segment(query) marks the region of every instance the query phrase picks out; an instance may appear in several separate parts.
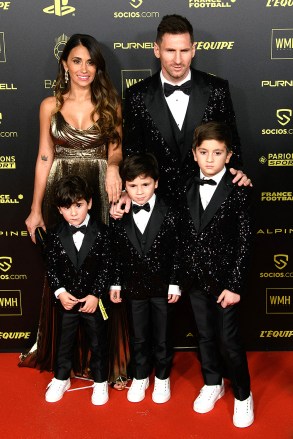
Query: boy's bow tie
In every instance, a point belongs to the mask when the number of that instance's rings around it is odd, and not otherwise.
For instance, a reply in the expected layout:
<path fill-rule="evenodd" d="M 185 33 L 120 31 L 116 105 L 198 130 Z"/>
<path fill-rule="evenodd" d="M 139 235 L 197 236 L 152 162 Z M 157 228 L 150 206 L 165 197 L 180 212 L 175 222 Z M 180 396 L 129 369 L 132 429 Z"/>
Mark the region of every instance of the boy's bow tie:
<path fill-rule="evenodd" d="M 132 204 L 134 205 L 132 207 L 134 214 L 138 213 L 141 209 L 148 211 L 146 212 L 150 212 L 150 205 L 148 202 L 143 205 Z"/>
<path fill-rule="evenodd" d="M 85 234 L 87 226 L 85 225 L 79 226 L 81 227 L 76 227 L 72 225 L 71 224 L 70 229 L 71 233 L 74 234 L 77 232 L 81 232 L 81 233 Z"/>
<path fill-rule="evenodd" d="M 173 92 L 177 90 L 181 90 L 183 92 L 188 95 L 190 95 L 191 91 L 191 80 L 189 80 L 179 86 L 177 85 L 172 85 L 168 83 L 164 83 L 164 93 L 166 97 L 170 96 Z"/>
<path fill-rule="evenodd" d="M 202 179 L 198 177 L 194 177 L 194 181 L 198 184 L 202 185 L 206 184 L 213 185 L 217 185 L 216 181 L 215 181 L 212 179 Z"/>

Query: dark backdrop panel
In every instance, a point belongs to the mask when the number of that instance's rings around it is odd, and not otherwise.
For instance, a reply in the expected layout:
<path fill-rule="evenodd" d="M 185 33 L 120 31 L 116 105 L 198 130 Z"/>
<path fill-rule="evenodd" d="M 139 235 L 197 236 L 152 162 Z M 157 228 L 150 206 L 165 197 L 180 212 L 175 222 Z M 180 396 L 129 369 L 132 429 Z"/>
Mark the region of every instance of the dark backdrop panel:
<path fill-rule="evenodd" d="M 292 175 L 293 155 L 292 151 L 293 127 L 292 87 L 293 31 L 292 20 L 293 0 L 200 0 L 113 0 L 25 0 L 0 3 L 0 205 L 1 213 L 0 236 L 0 351 L 17 351 L 31 346 L 35 339 L 42 292 L 43 269 L 40 251 L 32 245 L 26 231 L 24 221 L 29 212 L 33 187 L 34 167 L 38 146 L 38 112 L 41 99 L 53 94 L 58 55 L 67 37 L 76 32 L 92 34 L 100 41 L 110 75 L 122 96 L 126 87 L 156 71 L 160 67 L 153 55 L 153 43 L 158 23 L 165 14 L 178 13 L 188 17 L 194 26 L 197 50 L 193 66 L 229 80 L 241 138 L 245 170 L 254 182 L 254 209 L 255 223 L 254 250 L 242 315 L 243 327 L 247 348 L 251 350 L 292 350 L 293 276 L 292 249 Z M 194 325 L 187 301 L 183 299 L 180 305 L 175 331 L 175 344 L 179 347 L 190 347 L 196 344 Z"/>

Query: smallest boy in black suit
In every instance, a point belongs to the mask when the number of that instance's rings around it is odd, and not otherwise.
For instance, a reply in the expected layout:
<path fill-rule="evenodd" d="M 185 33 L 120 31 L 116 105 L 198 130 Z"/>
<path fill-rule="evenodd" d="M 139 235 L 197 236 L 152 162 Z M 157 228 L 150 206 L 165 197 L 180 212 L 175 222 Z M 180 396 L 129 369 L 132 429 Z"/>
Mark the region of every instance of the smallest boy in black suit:
<path fill-rule="evenodd" d="M 152 154 L 135 154 L 126 158 L 120 167 L 121 178 L 132 204 L 130 212 L 125 214 L 121 220 L 115 222 L 113 234 L 114 246 L 113 255 L 116 267 L 110 294 L 111 301 L 118 304 L 125 296 L 129 320 L 131 365 L 134 378 L 126 398 L 131 402 L 138 402 L 144 400 L 145 392 L 149 385 L 149 377 L 154 362 L 155 374 L 154 390 L 152 394 L 152 400 L 156 403 L 166 403 L 171 397 L 169 376 L 172 364 L 173 352 L 170 330 L 172 304 L 176 303 L 180 295 L 176 277 L 175 254 L 178 242 L 177 228 L 179 215 L 177 211 L 154 193 L 158 185 L 159 174 L 157 161 Z"/>
<path fill-rule="evenodd" d="M 90 367 L 92 376 L 94 381 L 92 399 L 93 405 L 104 405 L 108 400 L 108 357 L 107 334 L 107 316 L 100 297 L 108 299 L 110 264 L 111 259 L 110 252 L 111 247 L 108 227 L 91 220 L 88 212 L 92 204 L 91 192 L 86 181 L 77 176 L 68 176 L 60 179 L 57 183 L 55 189 L 55 203 L 64 219 L 60 224 L 48 231 L 45 250 L 47 274 L 50 288 L 55 297 L 58 308 L 58 341 L 54 377 L 48 386 L 45 398 L 47 402 L 57 402 L 62 398 L 64 393 L 70 386 L 70 375 L 74 344 L 79 324 L 83 324 L 88 338 L 91 351 Z"/>
<path fill-rule="evenodd" d="M 243 292 L 244 279 L 247 268 L 251 237 L 251 223 L 249 211 L 251 187 L 238 187 L 233 182 L 224 165 L 229 162 L 231 155 L 231 134 L 227 126 L 216 122 L 210 122 L 195 128 L 193 147 L 194 160 L 198 162 L 201 175 L 191 178 L 187 191 L 187 206 L 183 211 L 181 238 L 181 243 L 183 250 L 181 261 L 184 275 L 183 288 L 189 290 L 191 303 L 198 331 L 198 339 L 201 361 L 201 367 L 205 385 L 201 390 L 193 405 L 194 411 L 198 413 L 206 413 L 213 409 L 216 401 L 224 395 L 223 365 L 227 366 L 235 397 L 233 422 L 236 427 L 247 427 L 253 423 L 254 419 L 252 395 L 250 389 L 250 379 L 246 355 L 240 336 L 238 317 L 240 299 Z"/>

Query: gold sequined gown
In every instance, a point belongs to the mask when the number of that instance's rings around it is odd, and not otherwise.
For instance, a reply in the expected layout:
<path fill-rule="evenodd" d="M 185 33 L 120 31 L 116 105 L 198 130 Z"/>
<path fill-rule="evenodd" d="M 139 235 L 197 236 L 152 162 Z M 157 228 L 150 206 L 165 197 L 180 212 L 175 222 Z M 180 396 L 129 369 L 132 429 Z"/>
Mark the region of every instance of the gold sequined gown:
<path fill-rule="evenodd" d="M 60 111 L 51 116 L 51 135 L 54 142 L 54 159 L 47 182 L 43 205 L 43 216 L 46 227 L 51 226 L 60 221 L 60 215 L 53 203 L 53 186 L 58 179 L 66 175 L 78 175 L 88 180 L 93 190 L 93 203 L 90 215 L 107 224 L 109 220 L 109 206 L 107 193 L 105 189 L 105 178 L 107 167 L 107 146 L 93 125 L 85 130 L 76 129 L 66 122 Z M 37 343 L 27 354 L 22 354 L 19 366 L 35 367 L 41 370 L 50 371 L 54 369 L 56 346 L 56 316 L 55 309 L 52 303 L 52 292 L 50 292 L 45 278 L 39 325 Z M 125 376 L 128 359 L 128 338 L 125 312 L 121 307 L 113 306 L 110 315 L 109 328 L 110 326 L 110 353 L 109 380 L 113 381 L 120 375 Z M 88 375 L 88 348 L 83 332 L 79 331 L 77 343 L 78 347 L 75 353 L 73 371 L 76 375 Z"/>

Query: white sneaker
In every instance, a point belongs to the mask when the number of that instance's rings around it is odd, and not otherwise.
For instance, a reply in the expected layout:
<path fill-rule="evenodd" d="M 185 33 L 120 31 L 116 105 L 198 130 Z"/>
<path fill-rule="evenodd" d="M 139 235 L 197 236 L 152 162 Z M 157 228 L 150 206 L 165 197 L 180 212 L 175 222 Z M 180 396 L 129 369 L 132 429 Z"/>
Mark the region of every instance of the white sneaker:
<path fill-rule="evenodd" d="M 152 394 L 152 400 L 156 403 L 164 403 L 168 401 L 171 397 L 170 386 L 170 380 L 169 378 L 165 379 L 162 380 L 156 377 L 155 376 L 154 390 Z"/>
<path fill-rule="evenodd" d="M 206 413 L 210 411 L 214 408 L 215 403 L 223 396 L 225 392 L 223 379 L 221 385 L 206 385 L 202 387 L 198 396 L 195 400 L 193 406 L 194 411 L 198 413 Z"/>
<path fill-rule="evenodd" d="M 69 377 L 67 380 L 59 380 L 55 378 L 53 378 L 49 384 L 48 383 L 47 390 L 45 396 L 45 400 L 48 402 L 56 402 L 62 399 L 63 396 L 65 392 L 69 389 L 71 385 Z"/>
<path fill-rule="evenodd" d="M 105 381 L 101 383 L 94 383 L 93 387 L 93 391 L 91 399 L 92 404 L 97 405 L 103 405 L 109 400 L 108 389 L 108 383 L 109 382 Z"/>
<path fill-rule="evenodd" d="M 253 398 L 251 392 L 250 395 L 246 400 L 242 401 L 239 400 L 235 398 L 234 403 L 234 409 L 233 422 L 234 426 L 241 428 L 244 428 L 250 426 L 254 421 L 254 411 Z"/>
<path fill-rule="evenodd" d="M 148 378 L 138 380 L 138 379 L 133 378 L 133 380 L 129 390 L 128 389 L 127 397 L 128 401 L 133 402 L 138 402 L 142 401 L 145 397 L 145 391 L 149 386 L 149 378 L 147 377 Z"/>

